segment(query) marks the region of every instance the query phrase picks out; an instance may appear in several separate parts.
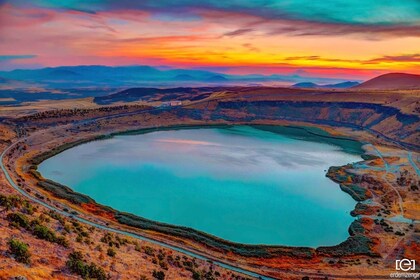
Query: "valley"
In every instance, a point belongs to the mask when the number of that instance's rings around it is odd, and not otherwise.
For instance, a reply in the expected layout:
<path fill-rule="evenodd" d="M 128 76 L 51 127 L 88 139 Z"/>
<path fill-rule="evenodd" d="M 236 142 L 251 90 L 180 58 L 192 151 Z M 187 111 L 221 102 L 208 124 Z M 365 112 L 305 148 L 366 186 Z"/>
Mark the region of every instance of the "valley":
<path fill-rule="evenodd" d="M 28 114 L 22 106 L 23 115 L 13 119 L 6 110 L 2 126 L 2 147 L 11 145 L 3 156 L 3 163 L 10 178 L 22 192 L 62 212 L 69 213 L 70 219 L 75 217 L 120 231 L 133 233 L 190 252 L 195 252 L 207 258 L 267 277 L 299 279 L 305 276 L 325 276 L 336 279 L 346 278 L 356 269 L 367 278 L 384 277 L 393 271 L 395 258 L 416 258 L 416 246 L 419 236 L 418 182 L 419 136 L 418 91 L 386 92 L 299 90 L 275 88 L 222 88 L 199 100 L 184 99 L 180 106 L 161 107 L 158 99 L 149 105 L 147 101 L 118 103 L 114 105 L 101 105 L 94 109 L 59 109 Z M 91 198 L 43 177 L 36 170 L 38 164 L 60 152 L 79 144 L 124 133 L 134 134 L 164 129 L 181 128 L 195 126 L 231 125 L 269 125 L 305 127 L 312 133 L 326 136 L 327 141 L 345 141 L 350 138 L 364 143 L 364 160 L 343 166 L 330 167 L 327 174 L 340 188 L 358 202 L 351 214 L 358 217 L 349 227 L 350 238 L 335 246 L 313 248 L 301 247 L 247 245 L 229 242 L 197 231 L 151 221 L 98 204 Z M 8 181 L 3 181 L 4 187 L 8 185 Z"/>

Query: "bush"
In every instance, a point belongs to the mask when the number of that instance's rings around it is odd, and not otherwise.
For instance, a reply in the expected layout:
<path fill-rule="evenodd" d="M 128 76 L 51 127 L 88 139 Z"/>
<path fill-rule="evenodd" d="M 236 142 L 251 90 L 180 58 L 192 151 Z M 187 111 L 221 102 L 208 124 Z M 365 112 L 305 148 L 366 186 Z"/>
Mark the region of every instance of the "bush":
<path fill-rule="evenodd" d="M 71 232 L 71 228 L 70 228 L 69 224 L 65 224 L 64 226 L 64 230 L 66 233 L 70 233 Z"/>
<path fill-rule="evenodd" d="M 11 222 L 11 226 L 12 225 L 19 228 L 20 227 L 25 228 L 25 229 L 29 227 L 30 223 L 28 218 L 24 215 L 20 213 L 10 213 L 7 215 L 7 219 Z"/>
<path fill-rule="evenodd" d="M 150 256 L 154 256 L 154 249 L 148 246 L 145 246 L 144 249 L 145 254 L 149 255 Z"/>
<path fill-rule="evenodd" d="M 107 253 L 108 256 L 113 257 L 117 254 L 116 253 L 112 248 L 108 248 Z"/>
<path fill-rule="evenodd" d="M 37 237 L 41 239 L 46 240 L 51 242 L 55 242 L 56 240 L 56 238 L 55 233 L 45 226 L 41 225 L 36 225 L 33 229 L 33 234 Z"/>
<path fill-rule="evenodd" d="M 33 219 L 30 223 L 30 225 L 32 228 L 36 226 L 36 225 L 40 225 L 43 223 L 37 218 Z"/>
<path fill-rule="evenodd" d="M 192 279 L 196 280 L 200 280 L 201 278 L 201 277 L 200 273 L 194 270 L 192 270 Z"/>
<path fill-rule="evenodd" d="M 168 270 L 168 267 L 165 261 L 159 261 L 159 265 L 162 269 L 167 270 Z"/>
<path fill-rule="evenodd" d="M 55 243 L 56 243 L 63 246 L 63 247 L 68 248 L 69 246 L 69 244 L 67 240 L 64 236 L 59 236 L 57 237 L 56 238 Z"/>
<path fill-rule="evenodd" d="M 71 271 L 72 272 L 82 276 L 86 275 L 86 266 L 83 259 L 81 252 L 79 252 L 75 251 L 75 252 L 70 253 L 68 257 L 68 262 L 67 260 L 66 265 Z"/>
<path fill-rule="evenodd" d="M 89 279 L 106 280 L 107 278 L 105 271 L 100 267 L 93 263 L 89 265 L 86 263 L 83 257 L 81 252 L 76 251 L 69 254 L 67 262 L 66 261 L 66 266 L 69 268 L 71 272 L 79 275 L 83 278 L 85 279 Z"/>
<path fill-rule="evenodd" d="M 19 197 L 15 195 L 8 196 L 0 195 L 0 206 L 4 207 L 6 210 L 10 210 L 14 208 L 20 207 L 22 204 L 22 199 Z"/>
<path fill-rule="evenodd" d="M 102 268 L 97 266 L 96 264 L 92 263 L 87 267 L 89 278 L 91 279 L 93 279 L 91 278 L 100 280 L 103 279 L 107 279 L 106 273 L 105 272 Z"/>
<path fill-rule="evenodd" d="M 65 222 L 63 217 L 56 212 L 52 210 L 51 210 L 45 214 L 49 215 L 52 218 L 60 222 L 60 224 L 64 225 Z"/>
<path fill-rule="evenodd" d="M 29 251 L 28 245 L 20 241 L 15 239 L 11 239 L 8 243 L 9 247 L 9 250 L 12 255 L 14 255 L 15 260 L 22 263 L 29 264 L 31 255 Z"/>
<path fill-rule="evenodd" d="M 121 238 L 117 235 L 115 238 L 117 243 L 120 245 L 126 245 L 128 242 L 129 241 L 125 238 Z"/>
<path fill-rule="evenodd" d="M 112 234 L 107 232 L 108 233 L 105 233 L 103 237 L 100 240 L 101 242 L 106 243 L 112 243 L 113 239 L 113 235 Z"/>
<path fill-rule="evenodd" d="M 35 212 L 35 208 L 28 202 L 30 201 L 24 201 L 23 204 L 22 208 L 22 212 L 26 214 L 31 215 Z"/>
<path fill-rule="evenodd" d="M 47 227 L 38 223 L 34 223 L 34 225 L 32 231 L 33 235 L 34 235 L 40 239 L 42 239 L 51 242 L 56 243 L 65 247 L 69 246 L 68 242 L 65 238 L 64 236 L 56 236 L 56 234 Z"/>
<path fill-rule="evenodd" d="M 152 274 L 153 277 L 159 280 L 164 280 L 165 278 L 165 273 L 162 271 L 158 271 L 154 270 Z"/>

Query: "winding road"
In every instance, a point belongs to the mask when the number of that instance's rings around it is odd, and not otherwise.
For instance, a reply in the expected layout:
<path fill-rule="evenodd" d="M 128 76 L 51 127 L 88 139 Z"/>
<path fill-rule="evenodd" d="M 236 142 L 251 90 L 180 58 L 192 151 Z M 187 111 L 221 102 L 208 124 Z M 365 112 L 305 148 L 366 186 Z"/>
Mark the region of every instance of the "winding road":
<path fill-rule="evenodd" d="M 382 177 L 382 178 L 393 190 L 397 195 L 398 196 L 400 212 L 402 217 L 404 216 L 403 201 L 403 200 L 399 192 L 393 185 L 386 177 L 390 172 L 390 168 L 388 163 L 385 159 L 382 154 L 374 145 L 370 144 L 369 144 L 375 151 L 380 158 L 384 163 L 385 169 L 385 173 Z"/>

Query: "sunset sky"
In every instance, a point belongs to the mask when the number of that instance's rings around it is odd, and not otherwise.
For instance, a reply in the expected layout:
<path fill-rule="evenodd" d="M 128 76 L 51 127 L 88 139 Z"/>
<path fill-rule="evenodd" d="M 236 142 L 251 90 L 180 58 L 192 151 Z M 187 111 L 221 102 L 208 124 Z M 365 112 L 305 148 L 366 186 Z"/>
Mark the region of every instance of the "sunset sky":
<path fill-rule="evenodd" d="M 10 70 L 18 68 L 38 68 L 48 66 L 73 65 L 144 65 L 204 69 L 235 74 L 293 74 L 341 78 L 364 79 L 388 72 L 404 72 L 420 74 L 420 0 L 345 0 L 323 1 L 301 0 L 241 0 L 220 1 L 212 0 L 164 0 L 160 1 L 106 0 L 63 0 L 59 1 L 43 0 L 0 0 L 0 70 Z"/>

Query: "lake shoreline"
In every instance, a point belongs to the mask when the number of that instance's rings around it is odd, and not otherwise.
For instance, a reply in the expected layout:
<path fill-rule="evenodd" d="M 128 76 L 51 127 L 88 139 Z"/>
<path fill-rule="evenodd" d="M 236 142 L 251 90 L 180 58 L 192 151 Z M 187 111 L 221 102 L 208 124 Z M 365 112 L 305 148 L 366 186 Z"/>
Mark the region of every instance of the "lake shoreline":
<path fill-rule="evenodd" d="M 171 225 L 150 220 L 132 214 L 119 211 L 110 207 L 96 203 L 93 199 L 86 195 L 74 191 L 70 188 L 59 183 L 42 177 L 37 170 L 37 166 L 43 161 L 66 150 L 79 145 L 93 141 L 108 139 L 120 135 L 136 135 L 158 131 L 176 130 L 206 128 L 223 128 L 235 126 L 233 124 L 222 124 L 198 125 L 178 125 L 154 128 L 150 128 L 129 130 L 106 134 L 65 144 L 34 157 L 31 160 L 30 172 L 36 179 L 39 187 L 51 193 L 58 198 L 67 200 L 82 207 L 86 207 L 86 205 L 94 205 L 95 211 L 103 215 L 105 211 L 107 215 L 111 214 L 117 222 L 131 227 L 135 227 L 144 230 L 150 230 L 173 236 L 180 238 L 185 238 L 205 245 L 222 252 L 231 252 L 246 257 L 253 257 L 264 258 L 279 254 L 285 254 L 294 258 L 312 258 L 319 252 L 335 255 L 334 251 L 343 251 L 338 248 L 345 247 L 352 248 L 351 244 L 363 242 L 356 248 L 364 254 L 370 255 L 369 246 L 369 241 L 360 238 L 352 233 L 355 231 L 350 228 L 357 228 L 362 226 L 359 221 L 355 220 L 349 227 L 350 236 L 340 244 L 333 246 L 321 246 L 317 248 L 303 247 L 298 247 L 279 245 L 251 245 L 232 242 L 214 236 L 201 231 L 186 227 Z M 317 135 L 317 137 L 328 138 L 328 135 Z M 340 140 L 349 140 L 349 139 L 340 136 Z M 355 254 L 354 250 L 350 250 L 349 255 Z M 251 126 L 267 126 L 265 125 L 251 124 Z"/>
<path fill-rule="evenodd" d="M 307 246 L 313 248 L 338 244 L 348 237 L 348 227 L 354 219 L 349 214 L 357 202 L 337 188 L 336 184 L 325 176 L 325 171 L 332 165 L 340 165 L 362 160 L 360 156 L 347 153 L 346 146 L 325 142 L 325 137 L 319 136 L 319 141 L 305 130 L 292 127 L 242 126 L 193 127 L 185 129 L 160 130 L 152 132 L 144 131 L 115 136 L 113 140 L 95 141 L 62 153 L 40 164 L 38 171 L 50 181 L 43 183 L 44 189 L 52 181 L 69 186 L 76 192 L 89 196 L 98 203 L 153 221 L 192 228 L 235 243 L 266 245 Z M 305 223 L 293 223 L 290 215 L 306 221 Z M 291 233 L 288 229 L 295 228 L 296 234 Z M 220 216 L 237 217 L 220 219 Z M 331 199 L 331 205 L 325 205 Z M 202 220 L 195 217 L 207 217 Z M 321 223 L 326 225 L 318 228 Z"/>

